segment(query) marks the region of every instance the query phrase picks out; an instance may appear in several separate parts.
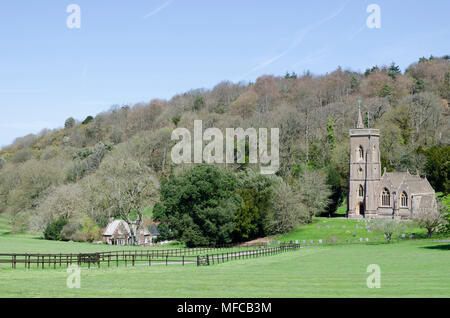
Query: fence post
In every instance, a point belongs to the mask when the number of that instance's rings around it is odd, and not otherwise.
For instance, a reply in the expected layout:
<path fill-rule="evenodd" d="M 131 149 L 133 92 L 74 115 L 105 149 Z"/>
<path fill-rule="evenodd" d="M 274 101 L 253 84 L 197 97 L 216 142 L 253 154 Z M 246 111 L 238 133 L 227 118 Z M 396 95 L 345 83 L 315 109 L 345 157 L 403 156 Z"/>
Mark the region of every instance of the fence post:
<path fill-rule="evenodd" d="M 185 256 L 183 254 L 182 259 L 182 264 L 184 267 L 184 262 Z"/>
<path fill-rule="evenodd" d="M 168 264 L 168 254 L 166 254 L 166 267 Z"/>
<path fill-rule="evenodd" d="M 200 266 L 200 258 L 197 254 L 197 266 Z"/>

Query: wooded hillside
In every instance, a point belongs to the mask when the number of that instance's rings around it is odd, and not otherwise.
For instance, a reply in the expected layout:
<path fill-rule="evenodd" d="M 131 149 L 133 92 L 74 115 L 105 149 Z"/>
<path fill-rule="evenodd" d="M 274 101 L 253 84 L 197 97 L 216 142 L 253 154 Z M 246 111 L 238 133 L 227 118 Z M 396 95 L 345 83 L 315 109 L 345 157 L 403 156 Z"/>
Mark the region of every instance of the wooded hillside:
<path fill-rule="evenodd" d="M 178 175 L 190 167 L 173 165 L 169 152 L 175 143 L 171 138 L 171 132 L 176 127 L 184 127 L 192 131 L 195 119 L 203 119 L 203 128 L 216 127 L 223 130 L 228 127 L 280 128 L 280 169 L 278 173 L 284 184 L 280 186 L 279 201 L 285 203 L 294 198 L 309 215 L 333 213 L 346 196 L 348 177 L 349 147 L 348 131 L 355 126 L 357 115 L 357 98 L 361 98 L 366 124 L 381 130 L 381 144 L 382 166 L 389 170 L 418 172 L 426 176 L 436 191 L 449 192 L 449 136 L 450 62 L 448 56 L 424 58 L 411 65 L 402 73 L 396 65 L 374 67 L 360 73 L 339 68 L 326 75 L 313 75 L 308 72 L 302 75 L 288 73 L 284 76 L 265 75 L 258 78 L 255 83 L 239 83 L 223 82 L 210 89 L 199 89 L 175 96 L 168 101 L 157 99 L 134 105 L 117 105 L 98 115 L 93 114 L 82 121 L 71 118 L 67 119 L 63 129 L 43 131 L 37 135 L 30 135 L 20 138 L 0 151 L 0 213 L 9 213 L 14 231 L 34 230 L 42 232 L 49 223 L 62 217 L 71 221 L 72 227 L 66 225 L 67 237 L 78 240 L 85 240 L 97 236 L 98 228 L 107 225 L 108 219 L 126 211 L 131 213 L 151 207 L 159 201 L 160 180 L 173 174 Z M 225 167 L 235 174 L 253 166 L 246 164 L 236 164 Z"/>

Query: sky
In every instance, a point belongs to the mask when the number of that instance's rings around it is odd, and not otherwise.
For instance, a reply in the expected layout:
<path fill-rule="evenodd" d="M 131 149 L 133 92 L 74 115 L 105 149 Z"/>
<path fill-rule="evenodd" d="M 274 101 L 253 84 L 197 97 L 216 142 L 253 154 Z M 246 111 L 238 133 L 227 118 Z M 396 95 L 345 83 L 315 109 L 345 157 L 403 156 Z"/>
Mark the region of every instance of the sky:
<path fill-rule="evenodd" d="M 442 56 L 450 53 L 450 0 L 423 1 L 411 0 L 319 0 L 315 1 L 289 0 L 113 0 L 39 0 L 1 0 L 0 5 L 0 147 L 12 143 L 15 138 L 46 129 L 62 128 L 68 116 L 80 120 L 107 110 L 113 105 L 131 105 L 156 98 L 169 99 L 176 94 L 199 88 L 210 89 L 225 79 L 233 82 L 252 81 L 263 74 L 284 75 L 288 70 L 301 74 L 308 70 L 317 75 L 329 73 L 339 67 L 361 72 L 374 65 L 388 65 L 394 62 L 403 69 L 423 56 Z M 369 28 L 366 21 L 373 12 L 367 12 L 367 7 L 372 4 L 380 6 L 380 28 Z M 66 8 L 75 3 L 80 9 L 80 27 L 70 28 L 76 20 L 73 11 Z"/>

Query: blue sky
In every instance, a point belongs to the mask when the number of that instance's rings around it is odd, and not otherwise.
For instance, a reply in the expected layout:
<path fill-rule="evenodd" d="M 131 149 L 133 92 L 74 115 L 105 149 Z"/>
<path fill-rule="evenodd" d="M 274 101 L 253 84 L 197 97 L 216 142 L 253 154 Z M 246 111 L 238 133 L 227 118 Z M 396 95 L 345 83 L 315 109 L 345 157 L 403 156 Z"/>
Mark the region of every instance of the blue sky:
<path fill-rule="evenodd" d="M 318 75 L 333 71 L 337 66 L 363 72 L 369 66 L 396 63 L 403 69 L 422 56 L 450 54 L 449 25 L 450 1 L 354 0 L 303 1 L 227 0 L 113 0 L 44 0 L 36 1 L 10 0 L 0 2 L 0 146 L 10 144 L 16 137 L 38 132 L 42 129 L 62 127 L 66 118 L 72 116 L 80 120 L 108 109 L 115 104 L 132 104 L 158 98 L 168 99 L 174 95 L 195 88 L 211 88 L 223 80 L 240 81 L 253 81 L 262 74 L 282 75 L 287 71 L 303 72 L 307 69 Z M 367 6 L 374 3 L 381 7 L 381 29 L 370 29 L 366 26 Z M 69 15 L 65 10 L 69 4 L 78 4 L 81 9 L 81 29 L 69 29 L 65 23 Z"/>

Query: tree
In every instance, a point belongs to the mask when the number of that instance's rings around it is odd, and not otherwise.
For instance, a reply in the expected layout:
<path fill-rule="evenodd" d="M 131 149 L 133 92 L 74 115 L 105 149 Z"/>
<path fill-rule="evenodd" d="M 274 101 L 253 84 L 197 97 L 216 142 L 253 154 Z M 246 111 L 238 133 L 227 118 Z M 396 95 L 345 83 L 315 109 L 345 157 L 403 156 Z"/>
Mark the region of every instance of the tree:
<path fill-rule="evenodd" d="M 397 77 L 401 72 L 401 71 L 398 65 L 395 65 L 395 63 L 392 63 L 388 69 L 388 76 L 395 80 Z"/>
<path fill-rule="evenodd" d="M 244 119 L 247 119 L 251 117 L 256 110 L 256 105 L 258 101 L 259 95 L 252 90 L 250 90 L 240 95 L 238 99 L 232 103 L 232 110 Z"/>
<path fill-rule="evenodd" d="M 446 213 L 443 207 L 439 207 L 438 204 L 433 197 L 429 206 L 420 207 L 417 212 L 414 213 L 412 219 L 421 227 L 427 229 L 427 234 L 428 238 L 431 238 L 433 232 L 434 232 L 440 227 L 448 223 L 446 219 Z M 424 200 L 424 198 L 421 199 Z"/>
<path fill-rule="evenodd" d="M 181 118 L 180 115 L 175 115 L 177 116 L 172 117 L 172 121 L 175 126 L 177 127 L 179 122 Z"/>
<path fill-rule="evenodd" d="M 82 123 L 82 125 L 86 125 L 93 121 L 95 119 L 91 116 L 87 116 L 86 118 Z"/>
<path fill-rule="evenodd" d="M 274 192 L 271 212 L 268 216 L 267 225 L 268 231 L 267 229 L 268 234 L 278 234 L 290 232 L 303 223 L 307 223 L 309 219 L 308 209 L 301 203 L 301 198 L 291 187 L 280 178 L 274 185 Z"/>
<path fill-rule="evenodd" d="M 382 97 L 391 97 L 393 94 L 393 90 L 392 86 L 388 84 L 384 84 L 381 89 L 379 93 L 379 96 Z"/>
<path fill-rule="evenodd" d="M 66 130 L 73 128 L 75 125 L 75 119 L 72 117 L 68 118 L 65 122 L 65 126 L 64 126 Z"/>
<path fill-rule="evenodd" d="M 135 243 L 137 242 L 136 235 L 136 230 L 140 228 L 143 220 L 143 210 L 154 203 L 156 199 L 158 184 L 151 172 L 150 169 L 142 165 L 138 162 L 128 157 L 126 153 L 119 151 L 103 161 L 98 171 L 89 177 L 86 181 L 87 190 L 94 195 L 92 199 L 97 209 L 103 209 L 109 212 L 110 216 L 117 216 L 129 224 L 133 241 Z"/>
<path fill-rule="evenodd" d="M 360 84 L 356 76 L 352 76 L 350 82 L 350 86 L 351 92 L 356 93 L 354 92 L 358 92 L 360 88 Z"/>
<path fill-rule="evenodd" d="M 336 142 L 335 130 L 334 125 L 334 121 L 331 117 L 329 120 L 328 118 L 327 129 L 327 141 L 332 151 L 334 149 Z"/>
<path fill-rule="evenodd" d="M 186 243 L 188 247 L 199 246 L 213 246 L 232 242 L 232 235 L 235 229 L 234 221 L 236 214 L 242 203 L 241 197 L 236 193 L 238 182 L 236 177 L 230 172 L 213 165 L 200 164 L 179 176 L 172 176 L 161 184 L 161 203 L 156 205 L 154 209 L 154 218 L 171 229 L 174 238 Z"/>
<path fill-rule="evenodd" d="M 193 105 L 193 110 L 196 111 L 200 110 L 204 108 L 205 104 L 204 98 L 200 95 L 198 95 L 197 97 L 196 95 Z"/>
<path fill-rule="evenodd" d="M 449 162 L 450 154 L 450 146 L 446 145 L 447 146 L 434 146 L 426 150 L 420 152 L 424 152 L 427 159 L 425 166 L 425 171 L 428 179 L 430 183 L 436 191 L 441 191 L 446 193 L 450 193 L 450 160 Z"/>
<path fill-rule="evenodd" d="M 30 226 L 32 230 L 39 232 L 43 231 L 49 224 L 59 219 L 63 219 L 70 223 L 71 222 L 77 223 L 81 219 L 83 215 L 87 214 L 89 209 L 86 200 L 82 187 L 78 184 L 68 184 L 66 185 L 61 185 L 57 187 L 53 187 L 48 195 L 40 201 L 38 206 L 30 220 Z"/>
<path fill-rule="evenodd" d="M 304 166 L 298 178 L 294 181 L 293 188 L 299 197 L 299 201 L 303 203 L 309 214 L 309 222 L 311 222 L 313 216 L 318 216 L 323 213 L 327 212 L 327 208 L 331 202 L 330 197 L 332 193 L 329 186 L 326 182 L 326 175 L 307 166 Z"/>
<path fill-rule="evenodd" d="M 242 204 L 236 214 L 235 221 L 235 231 L 233 235 L 235 241 L 240 241 L 253 239 L 259 237 L 265 236 L 267 228 L 265 223 L 270 210 L 272 207 L 273 187 L 272 189 L 273 179 L 267 176 L 258 173 L 248 169 L 247 171 L 239 173 L 237 176 L 239 181 L 239 189 L 237 192 L 242 199 Z"/>
<path fill-rule="evenodd" d="M 375 219 L 371 225 L 370 226 L 371 231 L 384 234 L 386 239 L 388 243 L 390 243 L 393 235 L 397 233 L 399 233 L 404 230 L 405 226 L 403 222 L 392 219 Z"/>

